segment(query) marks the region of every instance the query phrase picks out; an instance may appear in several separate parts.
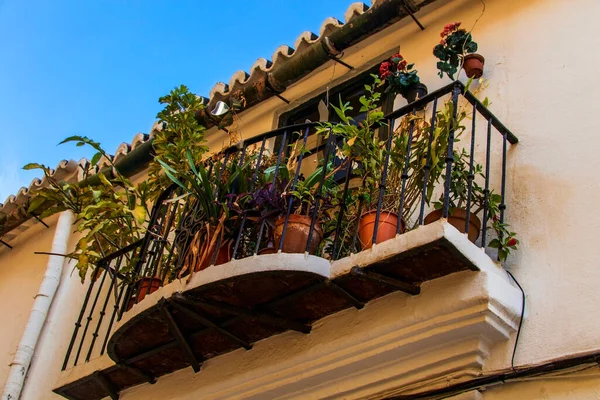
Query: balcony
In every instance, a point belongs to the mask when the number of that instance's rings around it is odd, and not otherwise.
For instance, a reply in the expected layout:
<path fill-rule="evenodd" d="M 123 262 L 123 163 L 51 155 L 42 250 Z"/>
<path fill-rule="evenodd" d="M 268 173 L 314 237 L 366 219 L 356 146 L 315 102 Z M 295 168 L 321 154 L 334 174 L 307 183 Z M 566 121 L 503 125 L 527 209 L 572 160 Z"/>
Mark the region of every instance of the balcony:
<path fill-rule="evenodd" d="M 252 138 L 209 159 L 205 167 L 213 183 L 233 178 L 235 191 L 217 193 L 225 186 L 213 185 L 211 195 L 234 203 L 220 235 L 198 235 L 207 224 L 206 214 L 193 196 L 186 196 L 182 187 L 174 184 L 157 199 L 145 238 L 103 259 L 92 277 L 63 363 L 63 375 L 55 392 L 70 399 L 118 398 L 121 391 L 144 383 L 153 384 L 161 376 L 189 368 L 202 375 L 203 364 L 217 356 L 234 366 L 244 360 L 240 374 L 258 370 L 276 358 L 281 370 L 254 373 L 253 378 L 232 384 L 230 376 L 206 378 L 212 394 L 203 393 L 203 398 L 253 397 L 268 389 L 274 398 L 288 393 L 308 393 L 306 387 L 318 387 L 353 372 L 405 359 L 417 360 L 419 367 L 430 372 L 426 378 L 419 369 L 386 368 L 389 375 L 358 383 L 347 380 L 336 387 L 350 398 L 359 397 L 366 386 L 376 386 L 382 392 L 465 368 L 480 370 L 492 344 L 507 339 L 516 328 L 520 296 L 493 259 L 498 246 L 483 252 L 489 244 L 504 241 L 502 229 L 491 239 L 489 224 L 504 224 L 507 146 L 518 141 L 501 122 L 458 81 L 386 116 L 387 124 L 381 124 L 382 161 L 373 194 L 356 196 L 367 185 L 361 177 L 362 161 L 348 163 L 343 154 L 344 138 L 328 125 L 309 123 L 283 128 Z M 402 319 L 382 318 L 377 329 L 359 340 L 352 340 L 363 328 L 345 329 L 347 337 L 325 338 L 321 332 L 337 323 L 331 317 L 360 319 L 383 314 L 383 297 L 403 300 L 402 309 L 413 310 Z M 465 108 L 470 111 L 469 130 L 450 122 L 443 154 L 436 153 L 436 136 L 446 114 L 456 122 Z M 299 349 L 292 363 L 290 355 L 278 355 L 284 347 L 302 346 L 311 335 L 313 343 L 332 343 L 332 348 L 310 356 Z M 271 208 L 266 212 L 259 206 L 238 207 L 237 200 L 260 190 Z M 316 370 L 296 375 L 293 383 L 284 379 L 298 363 L 310 364 Z M 240 190 L 238 168 L 248 165 L 249 187 Z M 359 218 L 372 214 L 372 232 L 360 226 Z M 425 216 L 438 197 L 440 218 Z M 421 156 L 413 152 L 418 134 L 426 145 Z M 465 137 L 469 152 L 457 152 L 459 136 Z M 311 196 L 300 197 L 302 188 L 312 182 Z M 464 171 L 464 185 L 457 185 L 455 171 Z M 462 195 L 466 200 L 461 214 L 455 200 Z M 458 365 L 442 367 L 441 359 L 454 359 Z M 277 193 L 279 182 L 285 179 L 285 189 Z M 317 365 L 332 365 L 318 374 Z M 479 154 L 486 160 L 482 167 L 476 161 Z M 318 140 L 317 130 L 330 130 Z M 306 222 L 298 223 L 297 214 L 304 214 Z M 350 316 L 348 308 L 362 311 Z M 476 128 L 484 120 L 483 134 Z M 434 348 L 436 356 L 425 357 Z"/>

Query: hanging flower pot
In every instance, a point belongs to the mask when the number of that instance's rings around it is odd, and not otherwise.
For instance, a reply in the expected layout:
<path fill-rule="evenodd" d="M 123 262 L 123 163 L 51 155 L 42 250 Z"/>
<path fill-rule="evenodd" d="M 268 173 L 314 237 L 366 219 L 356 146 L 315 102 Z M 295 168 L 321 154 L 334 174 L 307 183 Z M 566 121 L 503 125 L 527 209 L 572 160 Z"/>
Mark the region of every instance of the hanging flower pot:
<path fill-rule="evenodd" d="M 312 218 L 308 216 L 302 215 L 290 214 L 288 222 L 285 237 L 283 242 L 282 251 L 286 253 L 304 253 L 305 251 L 312 222 Z M 317 220 L 314 227 L 308 250 L 309 254 L 314 254 L 322 239 L 323 232 L 321 227 Z M 275 220 L 275 230 L 274 235 L 275 245 L 275 249 L 279 249 L 282 234 L 285 221 L 285 215 Z"/>
<path fill-rule="evenodd" d="M 422 84 L 418 75 L 418 71 L 414 69 L 414 64 L 409 64 L 401 54 L 395 54 L 388 60 L 381 63 L 379 71 L 381 79 L 386 81 L 387 85 L 386 91 L 392 91 L 401 95 L 410 103 L 414 102 L 416 99 L 421 98 L 428 93 L 426 85 Z"/>
<path fill-rule="evenodd" d="M 379 221 L 376 239 L 376 244 L 395 238 L 398 224 L 398 217 L 397 213 L 380 211 Z M 358 233 L 362 248 L 364 250 L 371 248 L 377 211 L 376 210 L 372 210 L 362 214 L 359 220 L 359 229 Z M 400 221 L 401 225 L 400 233 L 405 232 L 405 226 L 404 221 Z"/>
<path fill-rule="evenodd" d="M 404 90 L 401 94 L 407 101 L 409 104 L 423 97 L 428 94 L 427 86 L 422 83 L 417 83 L 411 85 Z"/>
<path fill-rule="evenodd" d="M 480 78 L 483 74 L 484 65 L 485 59 L 480 54 L 472 53 L 465 55 L 464 60 L 463 67 L 468 78 Z"/>
<path fill-rule="evenodd" d="M 449 215 L 447 219 L 449 223 L 462 233 L 465 233 L 466 214 L 467 215 L 466 210 L 458 208 L 450 208 Z M 469 220 L 469 230 L 468 237 L 471 242 L 475 242 L 479 236 L 480 228 L 481 230 L 481 220 L 475 215 L 470 213 Z M 438 209 L 433 211 L 426 216 L 424 220 L 424 224 L 429 224 L 442 218 L 442 210 Z"/>

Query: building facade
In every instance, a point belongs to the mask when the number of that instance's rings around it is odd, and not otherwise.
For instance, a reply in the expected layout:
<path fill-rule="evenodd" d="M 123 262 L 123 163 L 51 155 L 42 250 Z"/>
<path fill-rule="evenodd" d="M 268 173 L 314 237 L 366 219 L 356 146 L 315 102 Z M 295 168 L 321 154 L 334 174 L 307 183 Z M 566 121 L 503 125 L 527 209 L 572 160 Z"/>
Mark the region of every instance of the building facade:
<path fill-rule="evenodd" d="M 174 280 L 112 320 L 111 275 L 103 289 L 90 289 L 91 276 L 82 284 L 69 261 L 57 256 L 37 255 L 62 245 L 72 249 L 80 238 L 71 232 L 68 212 L 38 221 L 17 210 L 29 200 L 27 189 L 2 205 L 4 246 L 0 248 L 0 307 L 4 330 L 0 338 L 0 381 L 7 381 L 27 324 L 40 297 L 51 303 L 47 314 L 35 319 L 42 329 L 33 356 L 20 391 L 22 399 L 84 398 L 163 399 L 315 399 L 320 398 L 587 399 L 600 399 L 600 380 L 597 362 L 600 355 L 597 250 L 590 239 L 600 232 L 600 220 L 595 217 L 600 186 L 593 174 L 595 140 L 595 69 L 600 32 L 595 20 L 600 13 L 598 1 L 517 0 L 378 0 L 370 8 L 356 3 L 347 8 L 346 21 L 325 20 L 319 35 L 301 34 L 292 50 L 284 46 L 276 50 L 270 62 L 260 58 L 249 73 L 234 74 L 229 85 L 217 84 L 209 96 L 207 110 L 242 93 L 248 103 L 237 115 L 235 130 L 247 141 L 286 126 L 324 120 L 318 103 L 328 97 L 334 105 L 338 95 L 352 100 L 383 62 L 398 51 L 416 66 L 430 93 L 448 88 L 442 95 L 451 96 L 455 87 L 447 77 L 439 79 L 432 50 L 445 24 L 458 21 L 470 28 L 485 60 L 484 82 L 474 81 L 469 88 L 490 100 L 486 108 L 461 95 L 461 99 L 478 113 L 476 126 L 458 145 L 465 145 L 476 131 L 472 155 L 489 169 L 489 187 L 504 194 L 505 220 L 518 235 L 520 246 L 501 264 L 493 250 L 472 242 L 444 220 L 421 226 L 360 252 L 333 260 L 301 254 L 256 255 L 209 267 L 189 279 Z M 197 298 L 216 296 L 245 281 L 254 299 L 288 284 L 290 297 L 307 273 L 323 285 L 261 315 L 264 308 L 246 302 L 236 305 L 241 327 L 217 317 L 199 324 L 227 339 L 204 338 L 196 344 L 183 326 L 183 344 L 165 312 L 183 318 L 175 304 L 165 309 L 164 302 L 186 293 Z M 130 172 L 134 182 L 146 179 L 152 137 L 140 135 L 116 152 L 116 162 L 136 161 Z M 166 339 L 149 338 L 155 345 L 141 344 L 139 330 L 153 318 L 162 318 L 154 333 L 163 328 Z M 216 125 L 207 130 L 208 145 L 216 152 L 228 144 L 229 136 Z M 60 262 L 57 294 L 48 296 L 42 281 Z M 398 266 L 420 277 L 408 284 L 383 273 Z M 77 163 L 69 162 L 55 168 L 61 178 L 77 180 Z M 388 96 L 386 113 L 404 109 L 406 100 Z M 103 322 L 87 311 L 105 300 Z M 276 154 L 280 132 L 262 141 Z M 270 333 L 252 327 L 257 320 L 279 328 Z M 259 273 L 277 277 L 269 287 Z M 73 340 L 76 321 L 81 327 Z M 300 312 L 293 307 L 308 303 Z M 486 143 L 488 127 L 493 134 Z M 391 118 L 398 124 L 400 113 Z"/>

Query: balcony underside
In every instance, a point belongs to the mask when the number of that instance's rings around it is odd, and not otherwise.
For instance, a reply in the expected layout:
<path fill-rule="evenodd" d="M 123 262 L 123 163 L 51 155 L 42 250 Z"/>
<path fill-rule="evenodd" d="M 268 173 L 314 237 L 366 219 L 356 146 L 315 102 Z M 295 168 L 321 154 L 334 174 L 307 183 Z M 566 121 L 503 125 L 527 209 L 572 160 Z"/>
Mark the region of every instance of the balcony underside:
<path fill-rule="evenodd" d="M 190 282 L 175 282 L 150 295 L 125 315 L 109 342 L 108 353 L 111 359 L 74 368 L 65 372 L 55 392 L 67 398 L 92 400 L 111 396 L 116 399 L 120 390 L 147 382 L 153 383 L 157 377 L 191 366 L 196 371 L 201 370 L 203 361 L 240 348 L 250 349 L 255 342 L 292 329 L 308 335 L 312 323 L 325 317 L 351 307 L 360 308 L 369 301 L 399 290 L 414 296 L 419 294 L 421 283 L 465 270 L 479 270 L 481 265 L 495 267 L 489 258 L 449 224 L 440 221 L 399 236 L 363 252 L 331 263 L 321 258 L 299 254 L 275 254 L 252 257 L 213 267 L 194 275 Z"/>

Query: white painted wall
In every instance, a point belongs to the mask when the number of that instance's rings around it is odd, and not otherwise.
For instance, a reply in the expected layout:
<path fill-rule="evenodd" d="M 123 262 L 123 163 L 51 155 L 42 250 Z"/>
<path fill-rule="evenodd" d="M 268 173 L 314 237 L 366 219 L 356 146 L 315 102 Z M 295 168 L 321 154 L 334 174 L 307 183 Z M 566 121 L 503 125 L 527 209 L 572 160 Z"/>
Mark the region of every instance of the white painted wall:
<path fill-rule="evenodd" d="M 527 293 L 527 312 L 516 356 L 516 364 L 534 363 L 573 353 L 600 348 L 600 293 L 597 288 L 600 278 L 600 249 L 592 240 L 600 236 L 600 181 L 595 174 L 599 121 L 596 95 L 600 88 L 596 66 L 600 61 L 600 25 L 596 21 L 600 13 L 600 2 L 593 0 L 566 1 L 560 0 L 485 0 L 486 10 L 474 30 L 474 37 L 486 59 L 485 77 L 491 82 L 485 93 L 491 100 L 491 110 L 520 138 L 520 143 L 509 150 L 508 221 L 519 234 L 521 248 L 505 266 L 513 272 Z M 406 19 L 345 52 L 344 60 L 356 67 L 396 45 L 401 47 L 401 53 L 415 65 L 430 91 L 450 82 L 437 77 L 431 49 L 439 40 L 439 32 L 446 23 L 460 21 L 470 27 L 481 14 L 482 3 L 478 0 L 441 0 L 419 12 L 418 17 L 428 29 L 422 31 L 410 20 Z M 48 258 L 32 255 L 33 251 L 49 249 L 53 231 L 37 226 L 16 240 L 14 251 L 0 251 L 0 322 L 3 328 L 0 337 L 0 381 L 5 380 L 9 362 L 20 337 Z M 43 350 L 36 354 L 25 390 L 24 399 L 54 398 L 50 391 L 54 386 L 85 288 L 65 269 L 65 275 L 40 346 Z M 565 399 L 600 399 L 600 380 L 589 376 L 584 378 L 560 379 L 513 384 L 491 389 L 484 393 L 484 399 L 532 398 Z M 247 138 L 273 128 L 273 115 L 284 103 L 273 97 L 239 116 L 242 134 Z M 344 74 L 346 68 L 329 64 L 282 94 L 289 99 L 297 98 Z M 514 338 L 495 347 L 485 368 L 494 369 L 509 366 Z M 166 384 L 179 374 L 194 382 L 188 371 L 181 371 L 151 387 L 154 394 L 169 392 Z M 218 148 L 222 143 L 222 132 L 211 142 Z M 137 398 L 133 391 L 122 398 Z M 189 398 L 183 394 L 173 398 Z"/>

